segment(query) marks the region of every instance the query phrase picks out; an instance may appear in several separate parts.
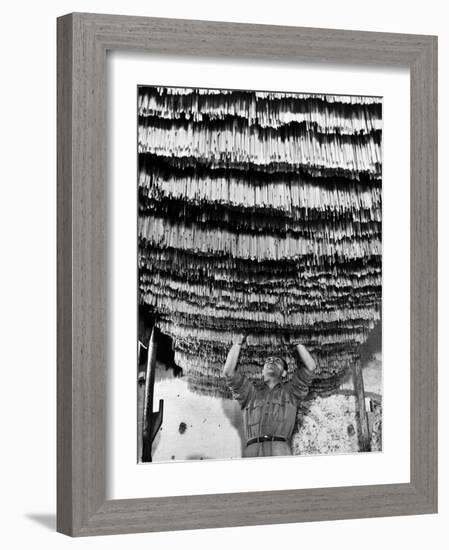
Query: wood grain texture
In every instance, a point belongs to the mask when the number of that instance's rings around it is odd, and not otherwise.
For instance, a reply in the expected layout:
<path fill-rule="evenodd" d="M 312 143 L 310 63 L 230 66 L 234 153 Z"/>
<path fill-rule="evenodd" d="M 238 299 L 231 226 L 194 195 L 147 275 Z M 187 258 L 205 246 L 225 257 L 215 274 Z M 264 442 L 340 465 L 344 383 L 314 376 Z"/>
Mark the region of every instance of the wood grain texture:
<path fill-rule="evenodd" d="M 353 366 L 352 376 L 353 376 L 354 389 L 356 397 L 356 416 L 358 417 L 359 431 L 359 440 L 360 450 L 363 452 L 367 452 L 371 451 L 371 440 L 369 431 L 368 420 L 365 402 L 365 394 L 363 377 L 361 364 L 358 360 Z"/>
<path fill-rule="evenodd" d="M 379 516 L 429 513 L 437 511 L 437 38 L 430 36 L 364 32 L 87 14 L 71 14 L 58 19 L 58 507 L 57 530 L 73 536 L 281 523 Z M 106 93 L 105 58 L 108 49 L 132 49 L 137 51 L 181 55 L 276 60 L 280 62 L 313 61 L 408 66 L 411 72 L 411 477 L 410 483 L 353 487 L 106 501 L 106 445 L 107 312 L 107 251 L 108 239 L 105 102 Z"/>
<path fill-rule="evenodd" d="M 72 62 L 71 49 L 73 40 L 71 18 L 58 19 L 57 50 L 57 95 L 58 99 L 57 112 L 57 138 L 58 142 L 57 161 L 57 319 L 58 326 L 57 335 L 57 498 L 58 505 L 57 526 L 58 531 L 70 533 L 72 529 L 73 508 L 72 475 L 72 439 L 71 435 L 72 417 L 72 383 L 71 379 L 72 369 L 72 294 L 71 290 L 72 264 L 71 249 L 72 245 L 71 222 L 71 207 L 72 203 L 71 188 L 71 174 L 72 158 L 71 154 L 72 100 Z"/>
<path fill-rule="evenodd" d="M 433 40 L 420 54 L 411 67 L 411 247 L 411 384 L 411 481 L 421 494 L 425 494 L 436 510 L 437 506 L 437 412 L 438 407 L 437 374 L 437 339 L 438 335 L 437 268 L 438 243 L 437 174 L 438 127 L 437 110 L 437 41 Z"/>

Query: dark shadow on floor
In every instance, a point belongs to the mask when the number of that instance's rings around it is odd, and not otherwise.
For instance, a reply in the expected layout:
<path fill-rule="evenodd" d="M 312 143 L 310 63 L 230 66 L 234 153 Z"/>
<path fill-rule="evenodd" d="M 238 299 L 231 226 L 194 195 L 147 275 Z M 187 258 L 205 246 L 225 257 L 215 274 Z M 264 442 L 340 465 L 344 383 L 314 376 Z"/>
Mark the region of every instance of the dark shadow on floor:
<path fill-rule="evenodd" d="M 56 514 L 25 514 L 25 517 L 39 524 L 52 531 L 56 531 Z"/>

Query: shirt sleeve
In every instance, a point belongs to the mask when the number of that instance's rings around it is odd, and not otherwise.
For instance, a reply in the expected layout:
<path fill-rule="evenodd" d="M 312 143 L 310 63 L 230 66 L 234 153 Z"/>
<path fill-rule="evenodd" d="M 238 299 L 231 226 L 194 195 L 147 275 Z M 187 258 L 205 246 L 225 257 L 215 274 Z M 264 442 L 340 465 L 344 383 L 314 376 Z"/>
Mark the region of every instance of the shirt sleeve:
<path fill-rule="evenodd" d="M 225 376 L 228 385 L 231 390 L 233 396 L 239 403 L 241 408 L 244 408 L 249 402 L 252 396 L 254 391 L 254 387 L 248 378 L 236 370 L 233 375 L 229 376 Z"/>
<path fill-rule="evenodd" d="M 299 366 L 301 367 L 296 368 L 292 378 L 290 382 L 290 390 L 297 402 L 302 401 L 307 395 L 314 376 L 312 372 L 304 365 Z"/>

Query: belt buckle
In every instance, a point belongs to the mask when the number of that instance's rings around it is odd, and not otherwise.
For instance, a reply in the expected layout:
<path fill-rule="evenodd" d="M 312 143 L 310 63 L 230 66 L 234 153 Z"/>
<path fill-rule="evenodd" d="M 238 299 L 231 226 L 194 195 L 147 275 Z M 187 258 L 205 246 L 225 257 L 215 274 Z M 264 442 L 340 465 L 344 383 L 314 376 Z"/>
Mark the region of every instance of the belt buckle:
<path fill-rule="evenodd" d="M 269 435 L 265 435 L 263 436 L 262 437 L 263 441 L 272 441 L 272 437 L 268 436 Z"/>

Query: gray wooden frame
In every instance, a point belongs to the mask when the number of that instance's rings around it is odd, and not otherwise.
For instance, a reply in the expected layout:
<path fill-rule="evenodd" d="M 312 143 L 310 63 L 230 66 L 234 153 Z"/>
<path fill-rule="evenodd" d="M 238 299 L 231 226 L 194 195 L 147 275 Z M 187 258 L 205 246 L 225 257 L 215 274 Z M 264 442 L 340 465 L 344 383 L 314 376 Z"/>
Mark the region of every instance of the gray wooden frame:
<path fill-rule="evenodd" d="M 58 441 L 57 530 L 73 536 L 204 528 L 430 513 L 437 511 L 437 37 L 430 36 L 289 27 L 75 13 L 58 18 L 58 339 Z M 125 50 L 156 53 L 288 61 L 309 61 L 407 66 L 411 73 L 411 406 L 411 483 L 363 486 L 118 500 L 106 500 L 105 445 L 106 432 L 107 314 L 107 197 L 105 120 L 106 94 L 105 64 L 107 50 Z"/>

